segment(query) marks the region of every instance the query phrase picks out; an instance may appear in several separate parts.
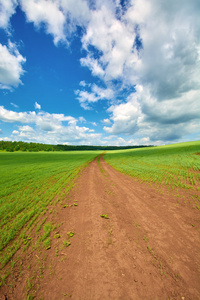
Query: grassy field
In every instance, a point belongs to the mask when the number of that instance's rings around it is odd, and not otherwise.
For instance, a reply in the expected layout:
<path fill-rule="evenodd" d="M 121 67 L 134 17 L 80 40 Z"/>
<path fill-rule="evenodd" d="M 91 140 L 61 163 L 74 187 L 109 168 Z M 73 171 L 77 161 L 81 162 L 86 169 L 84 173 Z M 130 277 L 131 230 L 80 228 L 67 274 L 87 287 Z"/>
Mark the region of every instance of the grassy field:
<path fill-rule="evenodd" d="M 46 153 L 42 152 L 35 153 L 31 152 L 16 152 L 12 153 L 0 152 L 0 164 L 1 168 L 0 179 L 0 270 L 1 281 L 0 286 L 5 283 L 8 276 L 11 273 L 16 261 L 13 257 L 18 250 L 25 251 L 29 246 L 48 249 L 51 245 L 50 233 L 56 234 L 56 229 L 59 225 L 49 221 L 49 215 L 54 213 L 54 209 L 58 204 L 65 208 L 68 204 L 77 206 L 77 203 L 68 203 L 67 196 L 74 183 L 75 178 L 77 177 L 81 169 L 101 153 L 103 151 L 78 151 L 74 152 L 50 152 Z M 200 210 L 200 199 L 199 195 L 200 183 L 200 142 L 192 142 L 159 147 L 155 147 L 127 150 L 107 151 L 104 158 L 109 164 L 119 171 L 140 179 L 140 180 L 167 187 L 176 191 L 192 191 L 192 201 L 193 208 Z"/>
<path fill-rule="evenodd" d="M 192 189 L 199 189 L 200 177 L 200 155 L 196 155 L 200 152 L 200 142 L 195 142 L 183 143 L 157 147 L 138 149 L 118 151 L 108 151 L 104 157 L 109 164 L 119 171 L 140 179 L 143 181 L 151 182 L 173 187 L 171 188 Z"/>
<path fill-rule="evenodd" d="M 72 187 L 75 179 L 81 168 L 85 166 L 88 162 L 94 159 L 100 153 L 96 151 L 79 151 L 81 152 L 27 153 L 0 153 L 0 164 L 1 168 L 0 179 L 0 261 L 1 269 L 10 261 L 17 250 L 23 245 L 28 245 L 31 239 L 30 234 L 31 230 L 38 231 L 43 227 L 44 233 L 40 240 L 47 248 L 49 244 L 48 236 L 52 225 L 46 221 L 45 215 L 42 222 L 38 223 L 39 216 L 44 215 L 48 209 L 48 205 L 54 205 L 58 202 L 62 204 L 64 199 L 66 204 L 66 195 Z"/>

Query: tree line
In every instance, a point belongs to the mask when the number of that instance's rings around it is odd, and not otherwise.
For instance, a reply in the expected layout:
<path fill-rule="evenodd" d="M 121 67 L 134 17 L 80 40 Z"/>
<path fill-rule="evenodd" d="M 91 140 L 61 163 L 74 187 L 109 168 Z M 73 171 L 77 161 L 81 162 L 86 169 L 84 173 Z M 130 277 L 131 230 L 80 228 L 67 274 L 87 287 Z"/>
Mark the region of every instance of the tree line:
<path fill-rule="evenodd" d="M 152 147 L 151 145 L 149 146 L 139 145 L 141 146 L 103 146 L 83 145 L 64 145 L 60 144 L 54 145 L 48 144 L 36 143 L 30 142 L 30 143 L 19 141 L 13 141 L 15 142 L 9 141 L 0 141 L 0 151 L 14 152 L 17 151 L 33 152 L 46 151 L 74 151 L 99 150 L 103 150 L 101 151 L 108 150 L 113 150 L 128 149 L 139 148 L 148 147 Z"/>

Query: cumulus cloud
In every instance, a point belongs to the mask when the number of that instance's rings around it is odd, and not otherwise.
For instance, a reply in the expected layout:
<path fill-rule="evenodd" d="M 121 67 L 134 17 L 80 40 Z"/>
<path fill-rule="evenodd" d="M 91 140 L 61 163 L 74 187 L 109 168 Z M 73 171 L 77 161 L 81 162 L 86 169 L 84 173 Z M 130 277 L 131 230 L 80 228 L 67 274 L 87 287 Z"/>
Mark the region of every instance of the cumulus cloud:
<path fill-rule="evenodd" d="M 112 134 L 119 134 L 123 133 L 128 134 L 133 134 L 138 131 L 138 120 L 141 114 L 141 108 L 135 96 L 135 94 L 131 94 L 128 98 L 128 100 L 126 103 L 122 103 L 118 105 L 114 105 L 109 108 L 108 111 L 112 113 L 111 120 L 112 118 L 113 124 L 111 127 L 106 127 L 105 125 L 104 129 L 107 133 Z"/>
<path fill-rule="evenodd" d="M 111 123 L 110 119 L 107 118 L 107 119 L 102 120 L 101 122 L 106 125 L 110 125 Z"/>
<path fill-rule="evenodd" d="M 41 1 L 33 0 L 20 0 L 21 6 L 25 13 L 28 22 L 33 22 L 35 26 L 39 28 L 42 24 L 45 24 L 45 26 L 47 33 L 52 34 L 54 38 L 54 43 L 56 44 L 60 41 L 65 41 L 64 27 L 65 21 L 65 17 L 63 13 L 59 8 L 57 2 L 53 1 L 39 0 Z"/>
<path fill-rule="evenodd" d="M 3 122 L 16 123 L 20 123 L 25 125 L 19 125 L 17 130 L 13 130 L 11 137 L 13 141 L 14 140 L 35 141 L 45 143 L 51 143 L 55 144 L 62 143 L 89 144 L 100 144 L 100 140 L 102 135 L 94 132 L 94 130 L 84 126 L 83 127 L 77 126 L 78 119 L 76 119 L 71 116 L 66 116 L 63 114 L 50 114 L 47 112 L 16 112 L 5 109 L 3 106 L 0 106 L 0 120 Z"/>
<path fill-rule="evenodd" d="M 10 19 L 11 17 L 15 12 L 15 11 L 17 4 L 17 0 L 1 0 L 0 7 L 0 28 L 3 28 L 4 30 L 8 30 L 9 26 Z"/>
<path fill-rule="evenodd" d="M 160 100 L 167 97 L 173 97 L 180 93 L 184 92 L 195 86 L 199 88 L 199 83 L 197 75 L 199 68 L 199 20 L 198 16 L 199 2 L 194 0 L 191 4 L 187 1 L 175 1 L 170 0 L 167 4 L 154 0 L 150 2 L 146 0 L 132 0 L 127 7 L 125 13 L 120 16 L 116 14 L 116 4 L 112 1 L 96 1 L 96 8 L 92 14 L 85 33 L 82 38 L 83 47 L 88 53 L 86 57 L 80 60 L 82 65 L 87 67 L 91 70 L 93 75 L 98 76 L 106 81 L 111 80 L 120 79 L 126 84 L 144 84 L 152 87 L 152 93 L 156 93 Z"/>
<path fill-rule="evenodd" d="M 100 99 L 99 98 L 96 94 L 95 96 L 95 93 L 91 93 L 86 91 L 77 90 L 76 92 L 75 90 L 75 93 L 78 97 L 77 98 L 82 105 L 85 102 L 96 102 Z"/>
<path fill-rule="evenodd" d="M 96 9 L 92 15 L 85 34 L 82 39 L 83 47 L 88 53 L 86 57 L 81 59 L 81 64 L 88 67 L 92 72 L 93 75 L 98 76 L 107 81 L 117 79 L 123 80 L 127 67 L 137 59 L 137 53 L 135 54 L 133 50 L 133 47 L 136 36 L 136 34 L 134 26 L 130 26 L 121 18 L 117 18 L 116 13 L 116 7 L 112 1 L 102 1 L 101 4 L 97 1 L 98 4 Z M 97 53 L 90 49 L 92 45 L 97 51 Z M 93 56 L 97 56 L 97 59 Z"/>
<path fill-rule="evenodd" d="M 151 5 L 145 16 L 145 20 L 140 25 L 140 37 L 142 41 L 143 49 L 141 53 L 141 58 L 136 65 L 136 73 L 138 78 L 138 82 L 148 87 L 151 91 L 152 95 L 155 95 L 159 101 L 178 97 L 182 94 L 192 89 L 199 89 L 200 87 L 197 76 L 200 65 L 199 58 L 199 40 L 198 36 L 199 32 L 199 19 L 196 11 L 200 5 L 195 1 L 189 3 L 186 1 L 170 1 L 165 5 L 164 5 L 157 1 L 152 1 Z M 129 9 L 134 11 L 134 6 Z M 192 11 L 192 19 L 189 12 Z M 138 7 L 140 7 L 139 1 L 135 1 L 138 2 Z"/>
<path fill-rule="evenodd" d="M 76 1 L 76 5 L 74 5 L 74 0 L 70 0 L 66 1 L 64 0 L 60 0 L 59 3 L 60 8 L 62 9 L 65 15 L 68 19 L 68 26 L 70 26 L 71 27 L 67 29 L 70 30 L 72 32 L 74 31 L 76 26 L 86 26 L 89 21 L 91 13 L 88 3 L 88 1 L 82 0 L 78 0 Z"/>
<path fill-rule="evenodd" d="M 18 130 L 14 130 L 11 135 L 12 139 L 17 140 L 19 140 L 32 141 L 32 137 L 36 135 L 36 134 L 35 130 L 31 127 L 27 125 L 23 126 L 18 126 L 19 129 Z"/>
<path fill-rule="evenodd" d="M 116 135 L 110 135 L 106 137 L 105 137 L 103 142 L 102 140 L 102 144 L 112 146 L 125 146 L 129 145 L 131 146 L 133 145 L 144 144 L 146 143 L 141 143 L 140 140 L 138 144 L 138 139 L 136 142 L 136 139 L 132 139 L 125 137 L 116 137 Z"/>
<path fill-rule="evenodd" d="M 100 87 L 95 84 L 93 84 L 90 89 L 90 91 L 82 90 L 76 90 L 75 93 L 77 95 L 77 99 L 78 99 L 81 105 L 84 109 L 91 109 L 91 107 L 89 105 L 89 104 L 97 102 L 100 100 L 111 100 L 114 96 L 114 91 L 110 88 L 104 88 Z"/>
<path fill-rule="evenodd" d="M 36 102 L 35 103 L 35 109 L 39 109 L 40 110 L 41 109 L 41 105 Z"/>
<path fill-rule="evenodd" d="M 105 72 L 102 65 L 101 64 L 98 60 L 92 57 L 91 56 L 91 55 L 86 56 L 88 57 L 82 58 L 80 60 L 81 65 L 89 68 L 94 76 L 97 76 L 103 78 L 105 74 Z"/>
<path fill-rule="evenodd" d="M 147 90 L 145 92 L 141 93 L 140 97 L 142 105 L 142 110 L 145 115 L 145 120 L 149 122 L 157 122 L 160 124 L 166 124 L 166 125 L 182 123 L 190 122 L 192 120 L 198 120 L 200 115 L 199 96 L 199 92 L 195 90 L 191 90 L 183 94 L 179 97 L 170 99 L 170 102 L 168 99 L 161 102 L 157 101 L 157 98 L 153 97 Z"/>
<path fill-rule="evenodd" d="M 130 32 L 134 29 L 135 35 L 133 35 L 135 40 L 131 49 L 122 51 L 126 56 L 115 56 L 121 59 L 119 65 L 119 73 L 109 71 L 114 69 L 115 65 L 112 59 L 108 60 L 108 52 L 111 56 L 112 51 L 107 41 L 111 41 L 111 37 L 104 32 L 106 49 L 101 48 L 93 36 L 92 29 L 85 41 L 87 48 L 90 43 L 101 50 L 101 55 L 98 62 L 107 62 L 104 66 L 105 75 L 104 80 L 112 78 L 121 80 L 125 86 L 130 86 L 136 84 L 135 102 L 131 97 L 125 99 L 126 103 L 118 104 L 111 107 L 109 111 L 111 115 L 110 119 L 114 122 L 111 127 L 105 126 L 104 129 L 107 133 L 114 134 L 127 134 L 136 136 L 140 134 L 146 138 L 150 137 L 152 141 L 171 141 L 178 140 L 190 132 L 194 132 L 198 130 L 198 121 L 200 110 L 199 106 L 200 86 L 198 73 L 200 68 L 199 33 L 200 24 L 197 12 L 200 6 L 198 1 L 189 2 L 185 1 L 168 1 L 164 6 L 163 2 L 154 0 L 150 2 L 145 0 L 132 1 L 121 19 L 122 29 L 126 27 L 124 31 L 124 37 L 128 37 Z M 116 35 L 111 35 L 114 40 L 113 45 L 117 45 Z"/>
<path fill-rule="evenodd" d="M 79 85 L 83 87 L 85 87 L 87 85 L 85 81 L 83 80 L 84 81 L 80 81 Z"/>
<path fill-rule="evenodd" d="M 79 116 L 79 120 L 82 124 L 82 122 L 86 122 L 86 119 L 85 118 L 81 116 L 80 118 Z"/>
<path fill-rule="evenodd" d="M 139 136 L 151 141 L 161 143 L 162 141 L 166 142 L 175 141 L 188 134 L 193 132 L 197 132 L 199 127 L 199 121 L 200 109 L 198 99 L 199 99 L 199 95 L 198 91 L 191 91 L 178 98 L 170 99 L 170 101 L 166 100 L 159 102 L 156 97 L 153 97 L 149 91 L 142 86 L 136 86 L 136 93 L 131 94 L 127 99 L 126 103 L 119 104 L 111 106 L 108 111 L 112 114 L 110 118 L 114 123 L 111 127 L 105 126 L 104 129 L 108 134 L 122 134 L 131 135 L 138 139 Z M 140 138 L 141 142 L 142 138 Z"/>
<path fill-rule="evenodd" d="M 143 123 L 140 129 L 139 133 L 137 137 L 140 135 L 140 137 L 142 136 L 149 139 L 150 143 L 156 144 L 169 143 L 179 141 L 180 137 L 182 137 L 186 136 L 192 132 L 196 132 L 199 128 L 199 122 L 193 121 L 186 123 L 182 123 L 172 124 L 169 126 L 164 125 L 166 124 L 159 124 L 156 122 L 147 123 Z"/>
<path fill-rule="evenodd" d="M 19 130 L 25 132 L 34 132 L 34 129 L 28 125 L 23 125 L 25 126 L 19 126 Z"/>
<path fill-rule="evenodd" d="M 42 131 L 38 129 L 38 128 L 33 131 L 22 131 L 20 130 L 13 132 L 11 136 L 12 140 L 23 140 L 28 142 L 32 141 L 51 144 L 86 144 L 84 145 L 100 144 L 101 136 L 101 134 L 94 133 L 94 131 L 87 128 L 75 126 L 62 126 L 57 130 L 51 131 L 46 134 Z"/>
<path fill-rule="evenodd" d="M 80 59 L 81 66 L 86 67 L 90 70 L 92 75 L 100 80 L 98 84 L 89 85 L 83 80 L 79 83 L 80 89 L 76 90 L 77 98 L 84 109 L 89 109 L 101 100 L 112 101 L 112 105 L 108 111 L 109 117 L 103 121 L 105 132 L 111 135 L 128 135 L 134 137 L 137 141 L 144 139 L 147 143 L 149 138 L 156 143 L 161 141 L 178 140 L 188 133 L 197 131 L 199 108 L 200 84 L 199 80 L 200 58 L 200 47 L 199 43 L 200 29 L 200 20 L 199 16 L 200 4 L 198 0 L 170 0 L 166 1 L 152 0 L 131 0 L 123 2 L 112 0 L 97 0 L 93 1 L 77 0 L 74 6 L 74 0 L 19 0 L 20 6 L 25 13 L 28 22 L 32 22 L 38 28 L 44 28 L 47 34 L 52 35 L 55 46 L 60 42 L 69 43 L 78 26 L 82 27 L 81 41 L 84 55 Z M 9 42 L 8 46 L 0 44 L 0 88 L 8 89 L 22 84 L 21 77 L 24 72 L 22 66 L 25 60 L 14 43 Z M 39 128 L 48 132 L 57 131 L 63 120 L 41 112 L 35 117 L 32 112 L 15 116 L 20 119 L 32 118 Z M 14 14 L 17 4 L 17 0 L 1 0 L 0 27 L 6 29 L 9 25 L 9 19 Z M 8 121 L 12 119 L 15 113 L 10 111 L 7 115 Z M 70 126 L 76 126 L 77 119 L 69 121 Z M 48 122 L 52 117 L 55 122 Z M 132 93 L 134 86 L 136 91 Z M 124 94 L 124 99 L 120 96 Z"/>
<path fill-rule="evenodd" d="M 25 62 L 26 60 L 19 52 L 16 45 L 10 41 L 9 40 L 8 45 L 8 46 L 0 44 L 0 88 L 3 89 L 11 89 L 12 87 L 16 87 L 20 84 L 22 84 L 22 82 L 20 78 L 24 73 L 22 66 Z"/>
<path fill-rule="evenodd" d="M 77 120 L 73 117 L 69 116 L 65 116 L 64 114 L 51 114 L 47 112 L 40 112 L 36 113 L 35 111 L 25 112 L 17 112 L 5 109 L 3 106 L 0 106 L 0 120 L 6 122 L 12 123 L 16 122 L 25 123 L 34 123 L 40 127 L 41 129 L 47 127 L 47 123 L 50 129 L 51 128 L 58 126 L 63 122 L 65 121 L 69 124 L 76 124 Z"/>
<path fill-rule="evenodd" d="M 52 35 L 55 45 L 56 45 L 60 42 L 68 43 L 67 37 L 69 36 L 76 30 L 77 26 L 82 26 L 88 22 L 90 12 L 86 1 L 82 0 L 77 0 L 75 6 L 73 0 L 67 0 L 69 1 L 61 0 L 56 1 L 52 0 L 20 0 L 21 7 L 25 13 L 28 22 L 33 22 L 36 27 L 40 28 L 43 24 L 47 33 Z"/>
<path fill-rule="evenodd" d="M 12 134 L 17 134 L 18 136 L 19 132 L 20 131 L 15 130 L 13 130 Z"/>
<path fill-rule="evenodd" d="M 11 139 L 7 137 L 3 137 L 5 138 L 0 138 L 0 141 L 11 141 Z"/>
<path fill-rule="evenodd" d="M 13 122 L 28 123 L 33 123 L 36 118 L 36 113 L 34 112 L 16 112 L 9 110 L 6 109 L 2 106 L 0 106 L 0 120 L 4 122 L 15 123 Z"/>

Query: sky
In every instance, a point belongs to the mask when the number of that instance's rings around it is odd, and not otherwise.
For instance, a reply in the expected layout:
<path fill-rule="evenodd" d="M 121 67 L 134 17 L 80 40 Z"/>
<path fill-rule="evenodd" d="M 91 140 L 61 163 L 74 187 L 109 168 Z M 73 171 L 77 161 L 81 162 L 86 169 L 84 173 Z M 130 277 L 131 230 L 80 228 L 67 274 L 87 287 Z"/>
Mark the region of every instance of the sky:
<path fill-rule="evenodd" d="M 48 0 L 0 0 L 0 140 L 34 142 L 51 144 L 92 145 L 161 145 L 180 142 L 200 140 L 200 20 L 199 16 L 200 0 Z"/>

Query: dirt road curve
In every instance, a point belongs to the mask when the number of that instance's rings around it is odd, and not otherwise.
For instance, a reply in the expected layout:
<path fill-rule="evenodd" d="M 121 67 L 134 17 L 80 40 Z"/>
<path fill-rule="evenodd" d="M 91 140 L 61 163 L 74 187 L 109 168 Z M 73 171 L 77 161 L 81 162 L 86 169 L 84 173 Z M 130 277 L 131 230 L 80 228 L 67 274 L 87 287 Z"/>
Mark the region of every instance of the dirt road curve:
<path fill-rule="evenodd" d="M 55 255 L 55 247 L 48 250 L 48 255 L 45 265 L 51 265 L 52 274 L 49 268 L 45 268 L 42 279 L 38 282 L 39 289 L 35 299 L 66 299 L 70 297 L 74 299 L 132 299 L 136 300 L 143 299 L 186 299 L 200 299 L 200 253 L 199 232 L 190 224 L 199 221 L 194 217 L 199 214 L 193 210 L 183 206 L 176 206 L 170 194 L 160 194 L 146 184 L 142 184 L 127 176 L 119 173 L 111 167 L 101 158 L 99 163 L 97 159 L 89 164 L 77 181 L 77 183 L 70 196 L 71 204 L 77 199 L 78 207 L 62 208 L 56 216 L 63 222 L 59 232 L 63 237 L 69 230 L 76 233 L 71 239 L 71 245 L 59 252 L 58 256 Z M 21 291 L 16 289 L 14 299 L 19 299 Z M 101 214 L 107 214 L 109 219 L 102 218 Z"/>

